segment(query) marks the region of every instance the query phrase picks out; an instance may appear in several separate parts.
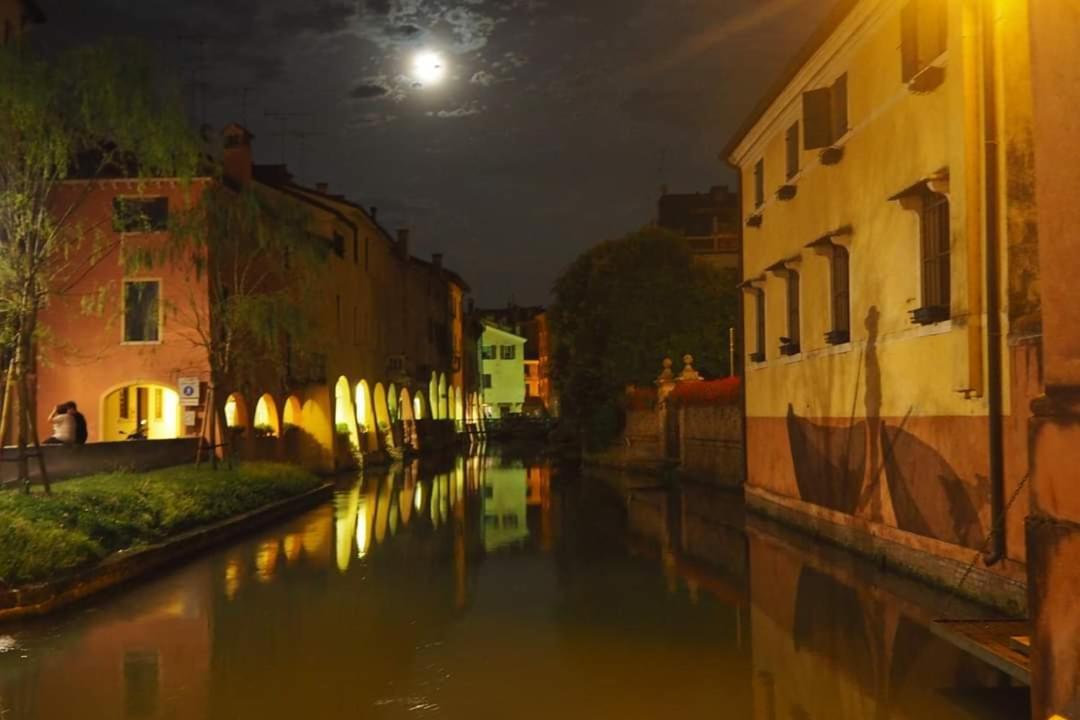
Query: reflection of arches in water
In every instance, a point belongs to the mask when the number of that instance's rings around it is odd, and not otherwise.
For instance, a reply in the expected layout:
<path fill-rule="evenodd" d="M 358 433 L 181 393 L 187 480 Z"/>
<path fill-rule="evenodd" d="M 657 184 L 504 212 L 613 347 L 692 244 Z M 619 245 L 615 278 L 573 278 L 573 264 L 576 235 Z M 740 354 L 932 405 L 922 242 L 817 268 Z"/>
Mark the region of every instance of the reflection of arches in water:
<path fill-rule="evenodd" d="M 392 477 L 386 477 L 379 482 L 378 498 L 377 498 L 375 518 L 375 542 L 381 544 L 386 538 L 389 520 L 391 505 L 390 498 L 393 488 L 393 482 Z"/>
<path fill-rule="evenodd" d="M 347 377 L 340 376 L 335 385 L 334 426 L 337 434 L 348 438 L 353 449 L 360 447 L 356 418 L 356 414 L 353 404 L 353 392 Z"/>
<path fill-rule="evenodd" d="M 257 434 L 261 436 L 276 437 L 280 435 L 280 425 L 276 405 L 272 396 L 268 393 L 261 396 L 257 403 L 254 418 L 254 428 Z"/>
<path fill-rule="evenodd" d="M 365 557 L 370 546 L 371 534 L 371 522 L 370 509 L 373 509 L 373 504 L 367 494 L 360 494 L 358 500 L 355 537 L 356 536 L 357 557 L 361 559 Z"/>
<path fill-rule="evenodd" d="M 278 559 L 280 552 L 280 547 L 277 539 L 273 539 L 262 542 L 256 551 L 255 561 L 256 575 L 257 579 L 261 582 L 268 582 L 273 579 L 277 566 Z"/>
<path fill-rule="evenodd" d="M 302 414 L 300 400 L 294 395 L 290 395 L 286 400 L 284 404 L 283 419 L 286 429 L 291 426 L 299 428 L 302 421 Z"/>
<path fill-rule="evenodd" d="M 228 396 L 225 403 L 224 410 L 226 425 L 231 428 L 246 428 L 248 425 L 248 415 L 246 403 L 243 397 L 238 393 L 234 392 Z"/>
<path fill-rule="evenodd" d="M 400 510 L 399 493 L 390 492 L 390 509 L 388 519 L 388 527 L 390 536 L 394 536 L 399 526 L 400 516 Z"/>
<path fill-rule="evenodd" d="M 334 498 L 335 538 L 336 560 L 339 571 L 344 572 L 348 569 L 352 554 L 352 550 L 357 524 L 360 488 L 358 484 L 349 491 L 336 494 Z"/>
<path fill-rule="evenodd" d="M 302 548 L 302 537 L 297 533 L 290 533 L 285 536 L 283 540 L 283 547 L 286 560 L 288 565 L 293 565 L 299 559 Z"/>

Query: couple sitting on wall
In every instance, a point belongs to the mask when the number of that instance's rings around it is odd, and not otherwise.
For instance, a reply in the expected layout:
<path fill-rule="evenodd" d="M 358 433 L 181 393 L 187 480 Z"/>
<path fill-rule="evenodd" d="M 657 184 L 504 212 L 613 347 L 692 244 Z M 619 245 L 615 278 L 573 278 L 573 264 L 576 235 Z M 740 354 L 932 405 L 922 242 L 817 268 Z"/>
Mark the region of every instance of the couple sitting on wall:
<path fill-rule="evenodd" d="M 53 435 L 45 440 L 44 444 L 62 444 L 69 445 L 86 443 L 88 436 L 87 424 L 85 418 L 78 410 L 74 400 L 59 404 L 50 414 L 49 419 L 53 427 Z"/>

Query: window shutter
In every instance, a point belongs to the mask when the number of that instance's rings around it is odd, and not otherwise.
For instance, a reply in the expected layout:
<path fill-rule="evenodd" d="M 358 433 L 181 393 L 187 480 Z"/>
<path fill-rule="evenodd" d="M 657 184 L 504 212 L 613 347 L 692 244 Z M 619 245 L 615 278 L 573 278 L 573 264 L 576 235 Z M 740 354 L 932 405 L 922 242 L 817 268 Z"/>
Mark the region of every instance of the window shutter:
<path fill-rule="evenodd" d="M 830 92 L 831 108 L 831 142 L 835 142 L 848 131 L 848 101 L 847 74 L 845 73 L 834 82 Z"/>
<path fill-rule="evenodd" d="M 946 6 L 944 0 L 918 0 L 920 4 L 917 21 L 918 27 L 918 51 L 917 56 L 919 69 L 925 67 L 945 51 L 947 42 L 946 37 L 947 25 Z"/>
<path fill-rule="evenodd" d="M 901 11 L 901 45 L 902 67 L 902 79 L 904 83 L 909 82 L 919 71 L 918 43 L 918 0 L 908 0 Z"/>
<path fill-rule="evenodd" d="M 764 163 L 763 159 L 759 159 L 754 168 L 755 196 L 755 207 L 761 207 L 764 203 Z"/>
<path fill-rule="evenodd" d="M 809 150 L 827 147 L 832 144 L 831 129 L 831 93 L 829 88 L 816 89 L 803 94 L 804 136 L 804 149 Z"/>
<path fill-rule="evenodd" d="M 786 136 L 787 164 L 787 171 L 786 176 L 789 180 L 799 171 L 799 154 L 800 150 L 799 143 L 799 123 L 795 122 L 788 130 Z"/>

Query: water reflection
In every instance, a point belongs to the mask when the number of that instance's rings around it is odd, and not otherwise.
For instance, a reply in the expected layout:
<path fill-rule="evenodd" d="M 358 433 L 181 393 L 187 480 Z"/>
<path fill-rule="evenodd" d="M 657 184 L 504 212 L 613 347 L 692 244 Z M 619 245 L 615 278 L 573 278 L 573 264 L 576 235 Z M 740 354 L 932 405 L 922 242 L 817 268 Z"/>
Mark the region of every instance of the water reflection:
<path fill-rule="evenodd" d="M 521 459 L 475 453 L 440 463 L 412 464 L 342 484 L 333 501 L 166 575 L 53 619 L 16 627 L 0 645 L 0 718 L 228 718 L 447 717 L 451 718 L 654 717 L 811 718 L 1011 718 L 1013 689 L 1003 676 L 946 645 L 926 630 L 926 597 L 847 560 L 743 516 L 737 502 L 693 491 L 637 493 L 627 502 L 600 484 Z"/>

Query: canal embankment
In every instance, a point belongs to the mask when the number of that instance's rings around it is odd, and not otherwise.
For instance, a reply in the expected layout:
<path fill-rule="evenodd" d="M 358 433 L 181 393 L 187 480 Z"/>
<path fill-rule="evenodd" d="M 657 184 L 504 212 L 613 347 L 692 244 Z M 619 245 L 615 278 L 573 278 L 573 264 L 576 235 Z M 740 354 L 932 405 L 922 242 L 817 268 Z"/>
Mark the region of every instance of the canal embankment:
<path fill-rule="evenodd" d="M 231 468 L 181 466 L 143 473 L 117 472 L 94 475 L 56 485 L 51 494 L 0 493 L 0 621 L 44 614 L 158 569 L 328 498 L 333 485 L 296 466 L 276 463 L 244 463 Z"/>

